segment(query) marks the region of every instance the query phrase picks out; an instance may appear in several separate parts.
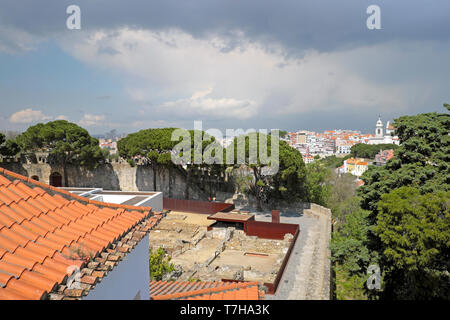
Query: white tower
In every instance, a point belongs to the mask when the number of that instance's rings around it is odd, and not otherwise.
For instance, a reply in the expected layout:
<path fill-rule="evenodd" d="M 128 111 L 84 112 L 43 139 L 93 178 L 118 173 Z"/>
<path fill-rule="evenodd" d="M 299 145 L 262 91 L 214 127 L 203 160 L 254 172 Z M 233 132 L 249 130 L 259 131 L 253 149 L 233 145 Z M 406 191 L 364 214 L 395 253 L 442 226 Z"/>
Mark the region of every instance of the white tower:
<path fill-rule="evenodd" d="M 387 121 L 386 128 L 386 135 L 389 135 L 390 137 L 391 133 L 392 132 L 393 132 L 391 124 L 390 126 L 390 121 Z"/>
<path fill-rule="evenodd" d="M 382 138 L 384 137 L 383 128 L 383 124 L 381 120 L 381 119 L 380 115 L 379 118 L 376 124 L 376 130 L 375 134 L 377 138 Z"/>

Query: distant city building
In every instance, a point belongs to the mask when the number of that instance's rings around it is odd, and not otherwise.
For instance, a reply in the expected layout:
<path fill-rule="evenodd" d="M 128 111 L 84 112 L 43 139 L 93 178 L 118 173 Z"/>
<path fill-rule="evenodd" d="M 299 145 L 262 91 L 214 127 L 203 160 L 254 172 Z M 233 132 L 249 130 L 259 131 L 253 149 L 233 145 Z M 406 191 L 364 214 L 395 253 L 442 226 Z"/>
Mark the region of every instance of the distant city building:
<path fill-rule="evenodd" d="M 336 143 L 336 153 L 343 154 L 350 154 L 352 146 L 358 142 L 347 140 L 337 140 Z"/>
<path fill-rule="evenodd" d="M 370 138 L 368 144 L 374 145 L 379 144 L 395 144 L 399 145 L 399 140 L 397 136 L 393 136 L 395 128 L 391 125 L 389 121 L 388 121 L 386 126 L 386 130 L 384 130 L 384 127 L 380 116 L 376 124 L 375 132 L 375 136 Z"/>
<path fill-rule="evenodd" d="M 358 177 L 362 175 L 368 168 L 369 163 L 364 160 L 365 159 L 359 158 L 353 158 L 353 157 L 344 161 L 343 168 L 343 173 L 350 173 Z"/>
<path fill-rule="evenodd" d="M 304 156 L 302 155 L 304 163 L 307 164 L 314 162 L 314 157 L 311 155 L 306 155 Z"/>
<path fill-rule="evenodd" d="M 99 144 L 100 148 L 109 150 L 110 154 L 116 154 L 118 151 L 117 145 L 117 141 L 121 139 L 120 138 L 110 139 L 100 138 L 99 140 Z"/>
<path fill-rule="evenodd" d="M 305 132 L 298 132 L 297 135 L 297 144 L 306 144 L 307 139 L 306 134 Z"/>
<path fill-rule="evenodd" d="M 381 151 L 377 154 L 375 156 L 374 164 L 377 165 L 381 166 L 386 164 L 387 161 L 394 157 L 394 150 L 392 149 L 388 149 L 390 150 L 379 150 Z"/>
<path fill-rule="evenodd" d="M 321 158 L 333 155 L 341 156 L 350 154 L 352 146 L 360 143 L 365 144 L 395 144 L 399 145 L 399 138 L 394 135 L 395 128 L 388 121 L 385 128 L 380 117 L 375 125 L 375 134 L 368 133 L 364 134 L 359 131 L 339 129 L 331 130 L 326 130 L 322 133 L 318 133 L 313 131 L 301 130 L 294 132 L 288 132 L 283 140 L 301 153 L 305 163 L 309 163 L 314 161 L 314 156 L 318 155 Z M 364 166 L 361 166 L 359 169 L 363 170 Z M 360 173 L 357 169 L 355 172 Z"/>

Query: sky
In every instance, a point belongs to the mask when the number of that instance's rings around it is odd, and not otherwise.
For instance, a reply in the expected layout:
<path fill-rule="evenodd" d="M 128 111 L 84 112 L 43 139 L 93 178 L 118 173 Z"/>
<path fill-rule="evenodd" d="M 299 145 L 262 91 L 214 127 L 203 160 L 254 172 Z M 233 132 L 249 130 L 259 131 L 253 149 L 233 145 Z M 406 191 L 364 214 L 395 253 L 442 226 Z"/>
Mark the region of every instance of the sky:
<path fill-rule="evenodd" d="M 176 127 L 193 128 L 195 119 L 203 121 L 203 129 L 262 129 L 305 130 L 350 129 L 373 132 L 379 114 L 384 122 L 406 114 L 444 111 L 442 104 L 450 101 L 450 2 L 446 0 L 281 0 L 277 1 L 255 0 L 95 0 L 1 0 L 0 8 L 0 130 L 23 130 L 36 123 L 62 119 L 77 123 L 95 135 L 114 129 L 124 134 L 155 127 Z M 68 5 L 79 5 L 81 12 L 81 29 L 69 30 L 66 25 Z M 366 24 L 368 6 L 376 4 L 380 9 L 381 29 L 369 30 Z"/>

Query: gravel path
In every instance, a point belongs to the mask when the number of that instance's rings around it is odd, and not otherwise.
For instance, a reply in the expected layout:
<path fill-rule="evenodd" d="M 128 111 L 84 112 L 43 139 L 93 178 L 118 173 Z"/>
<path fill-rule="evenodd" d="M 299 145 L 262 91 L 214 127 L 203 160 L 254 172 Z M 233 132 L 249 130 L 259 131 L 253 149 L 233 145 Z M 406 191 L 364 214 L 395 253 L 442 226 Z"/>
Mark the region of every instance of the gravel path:
<path fill-rule="evenodd" d="M 308 210 L 304 210 L 304 214 L 282 214 L 280 219 L 282 223 L 297 223 L 300 227 L 300 232 L 278 287 L 277 292 L 273 295 L 266 295 L 266 300 L 316 300 L 329 299 L 330 277 L 329 253 L 330 221 L 327 215 Z M 255 213 L 255 218 L 259 221 L 271 221 L 271 213 Z"/>

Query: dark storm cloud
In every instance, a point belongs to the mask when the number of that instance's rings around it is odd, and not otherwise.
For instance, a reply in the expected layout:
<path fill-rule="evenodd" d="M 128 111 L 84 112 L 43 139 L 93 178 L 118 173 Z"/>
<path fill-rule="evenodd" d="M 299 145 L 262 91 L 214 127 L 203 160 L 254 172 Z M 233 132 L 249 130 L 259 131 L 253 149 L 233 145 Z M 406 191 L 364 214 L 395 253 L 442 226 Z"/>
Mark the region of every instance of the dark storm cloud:
<path fill-rule="evenodd" d="M 81 7 L 82 19 L 82 29 L 111 28 L 125 26 L 154 29 L 179 28 L 198 37 L 214 32 L 226 35 L 236 29 L 244 32 L 248 38 L 260 41 L 278 41 L 292 52 L 300 51 L 311 48 L 322 51 L 327 51 L 383 41 L 396 40 L 437 40 L 446 41 L 450 39 L 450 2 L 443 0 L 397 0 L 393 1 L 379 0 L 286 0 L 282 1 L 252 0 L 160 0 L 156 1 L 120 0 L 63 0 L 59 1 L 41 0 L 2 0 L 0 7 L 0 24 L 14 27 L 39 36 L 46 36 L 56 33 L 67 32 L 65 26 L 67 5 L 76 4 Z M 382 30 L 374 32 L 366 28 L 366 9 L 371 3 L 381 6 Z"/>

